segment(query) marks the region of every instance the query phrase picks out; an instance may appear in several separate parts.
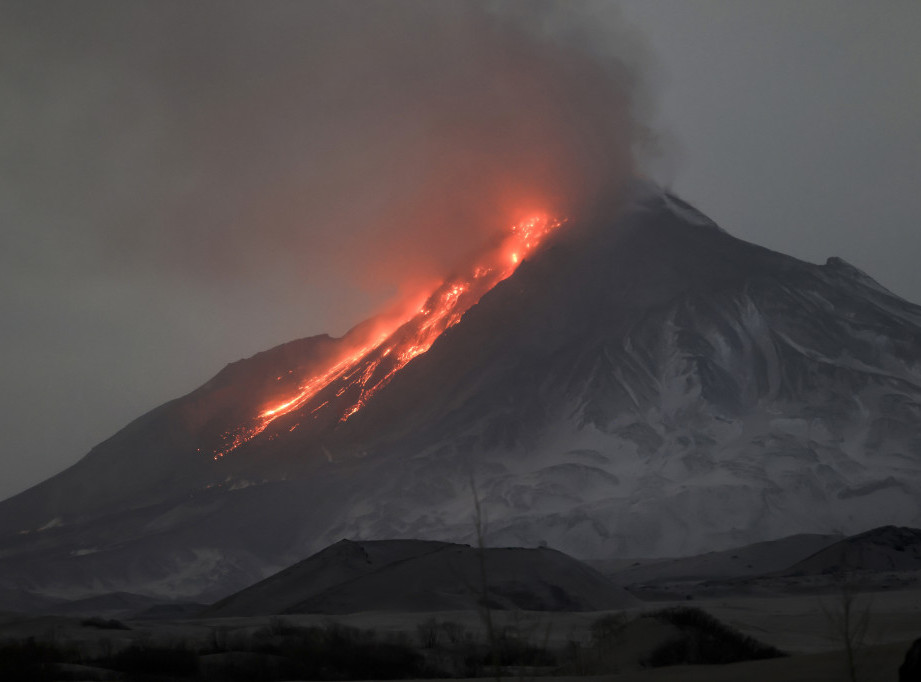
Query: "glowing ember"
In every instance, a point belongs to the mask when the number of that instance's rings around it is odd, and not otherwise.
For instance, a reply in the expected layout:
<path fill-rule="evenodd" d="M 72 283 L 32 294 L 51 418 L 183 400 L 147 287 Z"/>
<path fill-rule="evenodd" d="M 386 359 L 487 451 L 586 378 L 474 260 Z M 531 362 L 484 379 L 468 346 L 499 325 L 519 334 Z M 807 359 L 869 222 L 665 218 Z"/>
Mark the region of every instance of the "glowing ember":
<path fill-rule="evenodd" d="M 295 394 L 262 409 L 250 423 L 224 434 L 224 446 L 213 455 L 216 460 L 265 431 L 275 420 L 305 407 L 311 408 L 309 414 L 315 420 L 332 409 L 339 422 L 344 422 L 356 413 L 410 361 L 428 351 L 435 341 L 445 330 L 458 323 L 466 312 L 498 283 L 512 275 L 522 261 L 537 248 L 543 239 L 564 222 L 540 215 L 512 226 L 508 236 L 495 248 L 487 252 L 462 276 L 453 277 L 441 283 L 418 310 L 409 317 L 394 322 L 369 343 L 351 349 L 324 369 L 309 376 L 301 383 Z M 287 430 L 293 431 L 297 424 Z"/>

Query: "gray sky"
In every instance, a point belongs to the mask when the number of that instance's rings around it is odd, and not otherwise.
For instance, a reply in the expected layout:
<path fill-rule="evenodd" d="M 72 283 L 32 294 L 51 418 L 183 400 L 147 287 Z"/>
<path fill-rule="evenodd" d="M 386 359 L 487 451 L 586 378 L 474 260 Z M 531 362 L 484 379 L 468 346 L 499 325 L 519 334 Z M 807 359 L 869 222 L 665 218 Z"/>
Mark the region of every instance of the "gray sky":
<path fill-rule="evenodd" d="M 649 165 L 657 176 L 737 236 L 814 262 L 841 255 L 908 299 L 921 303 L 921 186 L 921 2 L 643 0 L 587 3 L 582 13 L 570 17 L 571 2 L 543 4 L 539 13 L 504 4 L 502 25 L 450 2 L 419 13 L 420 4 L 320 3 L 40 3 L 0 2 L 0 353 L 1 498 L 57 472 L 141 413 L 202 384 L 225 364 L 288 340 L 326 331 L 337 334 L 442 271 L 483 240 L 538 190 L 567 196 L 620 169 L 615 153 L 599 159 L 585 149 L 619 149 L 620 96 L 636 75 L 643 77 L 632 110 L 658 134 L 659 157 Z M 562 84 L 547 96 L 546 78 Z"/>

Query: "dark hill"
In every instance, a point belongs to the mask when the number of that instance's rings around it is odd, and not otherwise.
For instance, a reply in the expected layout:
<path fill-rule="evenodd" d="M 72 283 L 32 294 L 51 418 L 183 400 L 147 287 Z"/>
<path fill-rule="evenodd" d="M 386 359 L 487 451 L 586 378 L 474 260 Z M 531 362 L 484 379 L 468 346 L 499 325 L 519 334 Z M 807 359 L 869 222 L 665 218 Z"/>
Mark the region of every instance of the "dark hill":
<path fill-rule="evenodd" d="M 490 548 L 480 551 L 465 545 L 407 540 L 351 542 L 344 540 L 257 584 L 219 602 L 202 613 L 203 617 L 226 617 L 304 613 L 338 614 L 371 611 L 440 611 L 477 609 L 484 598 L 482 571 L 486 574 L 486 599 L 490 607 L 500 609 L 583 611 L 620 609 L 638 603 L 631 595 L 596 571 L 564 554 L 551 549 Z"/>
<path fill-rule="evenodd" d="M 790 577 L 814 575 L 843 574 L 854 572 L 886 572 L 921 571 L 921 530 L 913 528 L 886 526 L 844 539 L 826 548 L 795 564 L 777 575 Z"/>

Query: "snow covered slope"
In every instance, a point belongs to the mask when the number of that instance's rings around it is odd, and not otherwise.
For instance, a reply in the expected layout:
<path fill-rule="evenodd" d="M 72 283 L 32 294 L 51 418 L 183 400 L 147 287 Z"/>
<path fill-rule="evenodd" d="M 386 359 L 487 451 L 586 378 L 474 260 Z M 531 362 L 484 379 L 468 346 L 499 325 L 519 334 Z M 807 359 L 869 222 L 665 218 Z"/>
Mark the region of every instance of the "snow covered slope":
<path fill-rule="evenodd" d="M 473 540 L 474 485 L 492 544 L 533 547 L 544 543 L 577 557 L 680 556 L 804 533 L 854 533 L 885 524 L 921 526 L 921 309 L 893 295 L 857 269 L 835 258 L 816 266 L 735 239 L 684 202 L 652 186 L 639 184 L 626 207 L 605 207 L 572 219 L 554 239 L 491 291 L 345 423 L 312 423 L 309 413 L 289 416 L 301 428 L 251 440 L 216 463 L 209 456 L 216 437 L 267 397 L 288 367 L 303 373 L 342 343 L 325 336 L 294 342 L 232 365 L 204 387 L 137 420 L 66 472 L 0 505 L 0 586 L 60 596 L 112 591 L 213 599 L 237 590 L 340 539 L 414 538 L 466 542 Z"/>

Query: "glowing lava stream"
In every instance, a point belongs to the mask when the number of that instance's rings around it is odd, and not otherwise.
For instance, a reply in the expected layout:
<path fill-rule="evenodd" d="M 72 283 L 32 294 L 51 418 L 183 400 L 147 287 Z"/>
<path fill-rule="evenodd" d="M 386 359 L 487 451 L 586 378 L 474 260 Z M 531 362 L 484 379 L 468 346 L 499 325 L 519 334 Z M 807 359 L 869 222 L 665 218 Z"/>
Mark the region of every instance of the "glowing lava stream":
<path fill-rule="evenodd" d="M 497 247 L 486 252 L 467 272 L 444 281 L 431 294 L 417 311 L 397 321 L 371 341 L 360 347 L 352 349 L 325 368 L 307 377 L 294 395 L 259 412 L 252 422 L 224 434 L 224 447 L 214 453 L 214 460 L 221 457 L 265 431 L 277 419 L 305 407 L 312 406 L 309 415 L 317 419 L 322 411 L 334 410 L 340 422 L 344 422 L 361 409 L 374 394 L 388 383 L 395 374 L 414 358 L 426 352 L 444 331 L 459 322 L 464 314 L 498 283 L 512 275 L 523 260 L 538 247 L 542 240 L 566 221 L 537 216 L 512 226 L 509 233 Z M 310 405 L 316 397 L 318 404 Z M 294 431 L 298 423 L 288 429 Z"/>

